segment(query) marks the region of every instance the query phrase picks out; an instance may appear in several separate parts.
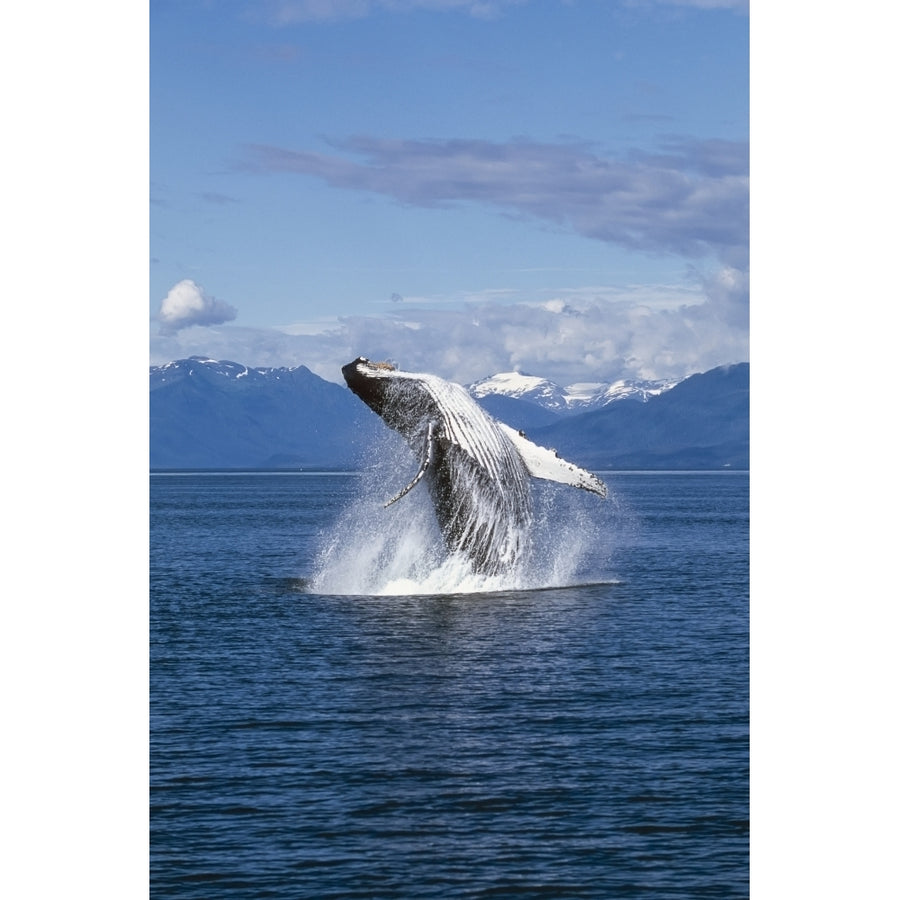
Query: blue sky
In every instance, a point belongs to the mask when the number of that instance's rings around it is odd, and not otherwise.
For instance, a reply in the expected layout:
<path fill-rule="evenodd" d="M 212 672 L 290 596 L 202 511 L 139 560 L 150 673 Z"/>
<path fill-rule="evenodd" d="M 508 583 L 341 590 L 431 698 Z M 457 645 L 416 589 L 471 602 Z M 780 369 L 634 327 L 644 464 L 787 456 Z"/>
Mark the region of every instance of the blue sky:
<path fill-rule="evenodd" d="M 679 376 L 748 358 L 749 27 L 746 4 L 737 0 L 656 0 L 468 2 L 457 0 L 179 0 L 150 2 L 150 279 L 151 363 L 199 352 L 255 365 L 305 365 L 335 381 L 341 364 L 360 353 L 463 381 L 514 369 L 564 382 Z"/>

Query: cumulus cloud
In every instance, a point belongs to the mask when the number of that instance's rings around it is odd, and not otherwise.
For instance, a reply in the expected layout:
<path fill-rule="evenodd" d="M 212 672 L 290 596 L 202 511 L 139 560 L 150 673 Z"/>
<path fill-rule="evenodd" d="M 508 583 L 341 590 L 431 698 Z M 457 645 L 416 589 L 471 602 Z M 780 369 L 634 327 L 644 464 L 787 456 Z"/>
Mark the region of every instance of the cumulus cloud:
<path fill-rule="evenodd" d="M 393 140 L 357 137 L 334 143 L 335 153 L 314 153 L 269 146 L 250 147 L 257 170 L 315 176 L 336 187 L 375 192 L 414 206 L 437 207 L 459 203 L 477 203 L 570 229 L 586 237 L 641 251 L 669 253 L 695 259 L 712 255 L 731 267 L 746 268 L 749 225 L 748 155 L 746 142 L 671 139 L 656 153 L 636 152 L 626 159 L 599 156 L 582 144 L 548 144 L 519 139 L 503 143 L 480 140 Z"/>
<path fill-rule="evenodd" d="M 190 279 L 186 279 L 179 282 L 171 288 L 161 304 L 158 316 L 161 334 L 172 335 L 189 326 L 212 326 L 236 319 L 237 310 L 228 304 L 206 294 L 203 289 Z"/>
<path fill-rule="evenodd" d="M 534 301 L 502 304 L 481 299 L 449 306 L 393 308 L 384 316 L 347 316 L 313 335 L 298 327 L 292 332 L 242 328 L 194 329 L 154 340 L 153 357 L 157 363 L 198 353 L 258 366 L 303 364 L 328 380 L 342 383 L 340 366 L 359 355 L 395 361 L 407 369 L 431 372 L 465 384 L 497 372 L 515 370 L 546 377 L 561 384 L 634 378 L 681 377 L 719 365 L 749 360 L 746 314 L 748 284 L 743 272 L 722 266 L 714 272 L 698 274 L 697 290 L 691 295 L 663 287 L 645 303 L 636 296 L 623 296 L 621 291 L 574 290 Z"/>

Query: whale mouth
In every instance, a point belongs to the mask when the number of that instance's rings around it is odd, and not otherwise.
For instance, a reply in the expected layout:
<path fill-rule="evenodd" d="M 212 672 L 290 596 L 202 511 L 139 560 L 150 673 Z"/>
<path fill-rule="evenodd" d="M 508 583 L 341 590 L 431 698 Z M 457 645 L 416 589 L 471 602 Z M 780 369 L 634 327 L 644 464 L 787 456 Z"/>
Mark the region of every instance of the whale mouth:
<path fill-rule="evenodd" d="M 363 357 L 359 357 L 355 361 L 344 368 L 354 368 L 359 371 L 366 370 L 370 370 L 378 372 L 393 372 L 398 370 L 397 365 L 387 360 L 381 361 L 373 361 Z"/>
<path fill-rule="evenodd" d="M 371 382 L 383 379 L 386 376 L 392 376 L 398 372 L 398 367 L 391 361 L 372 361 L 364 357 L 360 357 L 342 367 L 342 373 L 347 384 L 351 387 L 355 384 L 360 385 L 364 382 Z"/>

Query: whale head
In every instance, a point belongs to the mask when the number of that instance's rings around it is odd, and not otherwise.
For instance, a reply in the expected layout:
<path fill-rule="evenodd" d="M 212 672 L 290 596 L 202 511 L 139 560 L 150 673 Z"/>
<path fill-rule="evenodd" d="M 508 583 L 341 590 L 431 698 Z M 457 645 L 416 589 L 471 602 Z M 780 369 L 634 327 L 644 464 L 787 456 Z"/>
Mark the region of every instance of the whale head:
<path fill-rule="evenodd" d="M 374 362 L 362 357 L 358 358 L 342 367 L 342 373 L 345 380 L 350 389 L 365 402 L 370 405 L 370 400 L 375 403 L 380 404 L 384 402 L 384 396 L 389 378 L 399 370 L 390 362 Z"/>
<path fill-rule="evenodd" d="M 362 357 L 358 358 L 342 367 L 342 373 L 349 388 L 371 409 L 384 420 L 387 425 L 408 438 L 420 428 L 423 414 L 422 403 L 428 399 L 423 389 L 420 376 L 398 370 L 391 362 L 374 362 Z"/>

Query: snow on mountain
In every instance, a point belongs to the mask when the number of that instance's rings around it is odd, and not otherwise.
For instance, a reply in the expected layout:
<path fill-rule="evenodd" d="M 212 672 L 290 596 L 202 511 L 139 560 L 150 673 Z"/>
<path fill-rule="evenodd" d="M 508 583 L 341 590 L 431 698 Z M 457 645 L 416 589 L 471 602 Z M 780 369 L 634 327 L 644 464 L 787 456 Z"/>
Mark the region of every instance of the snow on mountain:
<path fill-rule="evenodd" d="M 469 386 L 468 391 L 478 400 L 490 395 L 500 395 L 529 401 L 548 409 L 564 411 L 568 405 L 565 391 L 557 385 L 544 378 L 513 372 L 509 373 L 500 373 L 481 380 Z"/>
<path fill-rule="evenodd" d="M 643 402 L 668 390 L 678 383 L 677 379 L 652 381 L 618 380 L 614 382 L 582 382 L 562 387 L 544 378 L 512 372 L 500 373 L 481 380 L 469 386 L 468 390 L 477 400 L 496 395 L 527 401 L 562 414 L 581 412 L 599 408 L 620 400 L 635 400 Z"/>
<path fill-rule="evenodd" d="M 251 382 L 260 383 L 278 381 L 300 371 L 305 374 L 309 371 L 305 366 L 269 368 L 249 367 L 240 363 L 224 360 L 220 361 L 209 357 L 195 355 L 188 358 L 174 361 L 157 366 L 150 366 L 151 390 L 182 379 L 197 376 L 212 378 L 220 377 L 231 380 L 246 379 Z"/>

